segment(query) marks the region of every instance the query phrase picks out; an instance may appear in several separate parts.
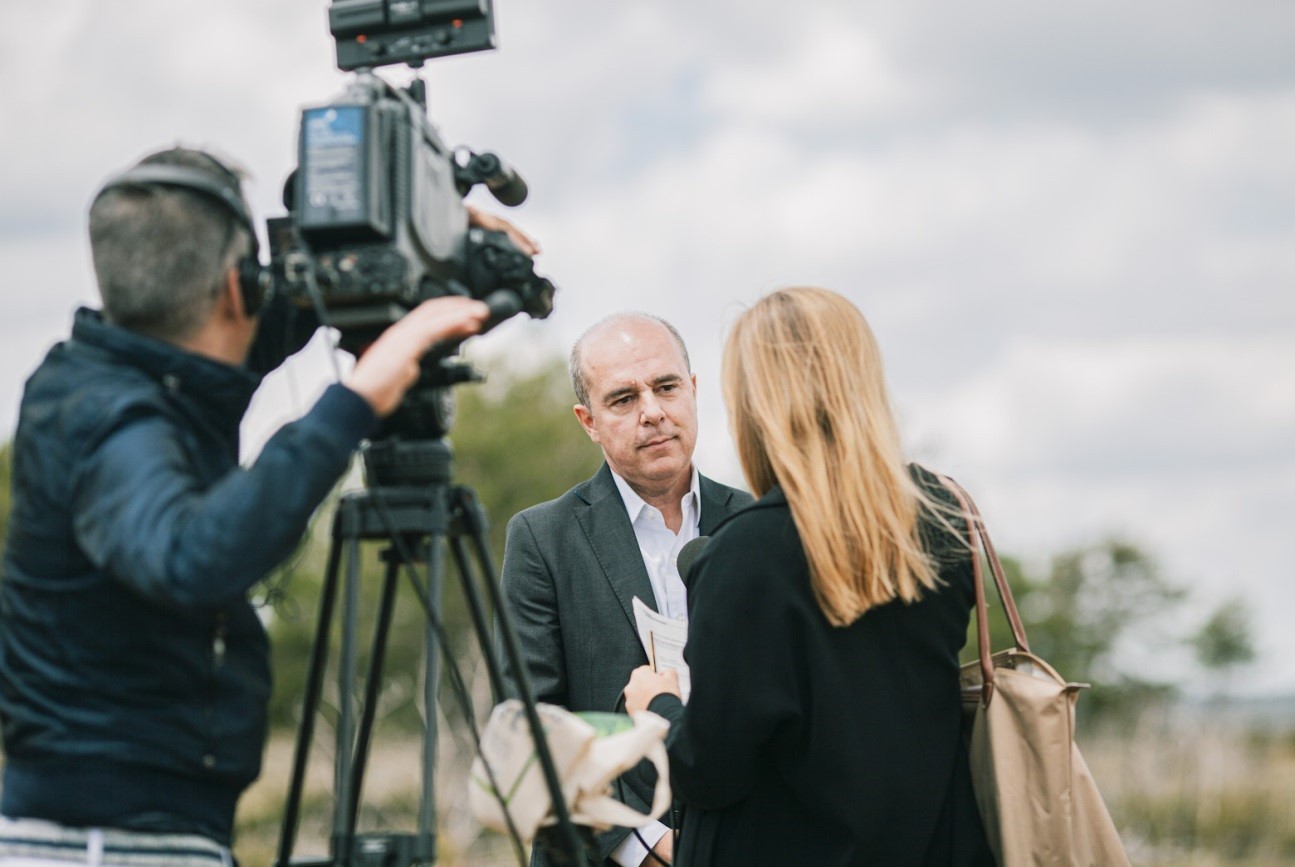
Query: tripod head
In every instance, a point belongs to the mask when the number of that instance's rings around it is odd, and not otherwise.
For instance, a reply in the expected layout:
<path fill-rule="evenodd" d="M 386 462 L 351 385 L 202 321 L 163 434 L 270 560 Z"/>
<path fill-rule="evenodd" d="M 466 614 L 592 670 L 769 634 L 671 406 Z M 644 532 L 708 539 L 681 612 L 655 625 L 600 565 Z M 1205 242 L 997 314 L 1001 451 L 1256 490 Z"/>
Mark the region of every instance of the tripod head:
<path fill-rule="evenodd" d="M 384 421 L 378 432 L 362 451 L 366 484 L 370 487 L 392 487 L 448 485 L 452 477 L 452 453 L 447 437 L 455 421 L 456 409 L 453 387 L 462 383 L 482 381 L 483 377 L 471 364 L 456 359 L 441 357 L 424 360 L 419 380 L 407 393 L 397 411 Z"/>

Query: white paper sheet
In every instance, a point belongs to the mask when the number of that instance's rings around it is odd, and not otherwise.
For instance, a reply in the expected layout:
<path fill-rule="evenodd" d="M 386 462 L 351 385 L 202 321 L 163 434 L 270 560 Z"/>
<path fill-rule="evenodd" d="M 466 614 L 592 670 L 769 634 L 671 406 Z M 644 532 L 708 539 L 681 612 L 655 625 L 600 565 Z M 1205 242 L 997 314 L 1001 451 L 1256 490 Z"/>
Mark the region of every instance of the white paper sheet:
<path fill-rule="evenodd" d="M 672 620 L 653 610 L 635 596 L 632 604 L 639 636 L 653 669 L 658 672 L 668 669 L 674 670 L 678 675 L 682 700 L 687 703 L 690 693 L 690 681 L 689 670 L 683 656 L 683 652 L 687 642 L 687 625 L 685 621 Z"/>

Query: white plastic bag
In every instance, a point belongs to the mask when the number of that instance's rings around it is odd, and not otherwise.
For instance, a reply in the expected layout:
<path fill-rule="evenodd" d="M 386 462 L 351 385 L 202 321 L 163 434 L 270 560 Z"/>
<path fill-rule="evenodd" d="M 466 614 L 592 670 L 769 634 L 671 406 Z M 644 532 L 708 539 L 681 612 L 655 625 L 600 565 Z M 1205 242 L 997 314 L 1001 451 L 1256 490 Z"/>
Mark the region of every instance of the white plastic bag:
<path fill-rule="evenodd" d="M 599 830 L 614 826 L 641 827 L 662 815 L 670 805 L 668 766 L 664 741 L 670 725 L 658 715 L 644 711 L 631 716 L 603 713 L 573 713 L 557 706 L 540 703 L 537 707 L 564 796 L 574 823 Z M 481 754 L 474 760 L 469 779 L 469 804 L 474 815 L 484 826 L 508 834 L 505 804 L 519 835 L 529 843 L 541 827 L 555 823 L 551 800 L 521 701 L 510 699 L 495 707 L 482 736 Z M 658 778 L 649 813 L 643 814 L 611 797 L 611 782 L 646 758 L 655 766 Z M 497 795 L 487 770 L 487 763 L 500 790 Z"/>

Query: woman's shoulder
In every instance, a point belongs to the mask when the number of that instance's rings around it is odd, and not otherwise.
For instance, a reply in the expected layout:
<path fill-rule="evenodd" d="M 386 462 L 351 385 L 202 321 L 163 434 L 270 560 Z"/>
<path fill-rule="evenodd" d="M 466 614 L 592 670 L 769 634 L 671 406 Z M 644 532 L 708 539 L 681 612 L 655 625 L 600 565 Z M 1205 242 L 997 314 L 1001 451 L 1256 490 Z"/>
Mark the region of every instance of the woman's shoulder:
<path fill-rule="evenodd" d="M 946 582 L 962 585 L 969 581 L 971 560 L 969 554 L 967 517 L 954 490 L 959 484 L 950 477 L 917 463 L 911 463 L 908 470 L 927 501 L 920 504 L 918 529 L 921 543 Z"/>
<path fill-rule="evenodd" d="M 717 524 L 711 534 L 712 538 L 741 536 L 766 532 L 771 528 L 791 523 L 790 509 L 786 496 L 779 486 L 775 486 L 758 498 L 729 515 Z"/>
<path fill-rule="evenodd" d="M 786 499 L 781 490 L 773 489 L 755 502 L 730 516 L 714 530 L 702 556 L 712 563 L 706 572 L 722 576 L 719 583 L 739 583 L 745 592 L 762 593 L 769 585 L 784 586 L 786 574 L 805 570 L 803 549 Z"/>
<path fill-rule="evenodd" d="M 948 484 L 958 484 L 944 474 L 919 463 L 914 462 L 907 465 L 910 476 L 922 492 L 929 497 L 947 505 L 958 508 L 958 501 Z"/>

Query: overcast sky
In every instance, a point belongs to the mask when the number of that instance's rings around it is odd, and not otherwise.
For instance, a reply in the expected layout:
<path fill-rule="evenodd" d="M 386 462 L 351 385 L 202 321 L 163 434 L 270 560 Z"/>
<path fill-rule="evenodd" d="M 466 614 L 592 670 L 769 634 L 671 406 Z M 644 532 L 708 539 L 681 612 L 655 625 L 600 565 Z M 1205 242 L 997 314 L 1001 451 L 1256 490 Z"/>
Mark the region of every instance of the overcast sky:
<path fill-rule="evenodd" d="M 702 390 L 701 469 L 740 483 L 717 388 L 720 342 L 735 313 L 773 286 L 821 284 L 849 295 L 870 319 L 881 341 L 897 407 L 913 455 L 956 476 L 976 494 L 1001 548 L 1035 558 L 1116 532 L 1145 546 L 1203 608 L 1239 593 L 1253 608 L 1263 660 L 1245 680 L 1250 691 L 1295 689 L 1295 327 L 1295 5 L 1267 2 L 907 3 L 714 3 L 497 0 L 498 51 L 432 62 L 426 70 L 434 118 L 448 143 L 498 151 L 528 177 L 532 200 L 510 215 L 545 244 L 538 268 L 560 284 L 556 313 L 544 323 L 509 323 L 476 347 L 522 365 L 547 351 L 561 354 L 587 325 L 616 309 L 643 308 L 675 321 L 689 342 Z M 261 217 L 279 213 L 279 187 L 294 161 L 299 108 L 333 99 L 347 79 L 334 68 L 324 0 L 153 0 L 0 2 L 0 300 L 0 430 L 12 432 L 22 382 L 48 346 L 66 334 L 74 307 L 95 299 L 84 228 L 85 208 L 101 181 L 152 149 L 178 142 L 216 147 L 252 172 L 251 199 Z M 329 367 L 318 344 L 256 404 L 252 435 L 304 409 Z"/>

